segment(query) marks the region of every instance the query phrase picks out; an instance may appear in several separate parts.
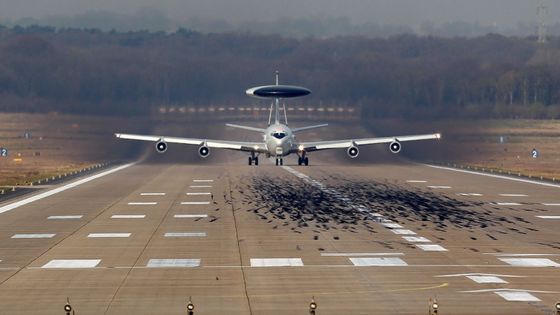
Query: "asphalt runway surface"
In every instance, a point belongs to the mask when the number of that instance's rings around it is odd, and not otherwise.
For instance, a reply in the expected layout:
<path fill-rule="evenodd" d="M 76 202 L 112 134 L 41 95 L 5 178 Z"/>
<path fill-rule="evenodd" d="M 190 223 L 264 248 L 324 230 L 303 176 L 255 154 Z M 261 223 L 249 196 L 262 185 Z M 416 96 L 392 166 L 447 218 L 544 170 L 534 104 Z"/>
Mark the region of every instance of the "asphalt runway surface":
<path fill-rule="evenodd" d="M 278 167 L 261 156 L 261 166 L 247 166 L 246 155 L 214 152 L 211 158 L 204 160 L 196 158 L 196 148 L 170 146 L 169 155 L 148 154 L 139 161 L 67 183 L 0 204 L 0 314 L 62 314 L 67 296 L 78 314 L 187 314 L 186 305 L 190 297 L 195 306 L 195 314 L 307 314 L 312 296 L 318 304 L 317 314 L 427 314 L 429 298 L 437 298 L 440 314 L 553 314 L 554 304 L 560 300 L 560 187 L 469 173 L 419 164 L 388 154 L 385 146 L 364 150 L 358 162 L 347 159 L 344 152 L 310 154 L 311 167 L 299 167 L 294 157 L 285 158 L 285 167 Z M 239 135 L 225 128 L 220 136 Z M 325 133 L 310 133 L 307 137 L 320 138 Z M 327 136 L 334 136 L 338 127 L 334 126 Z M 347 132 L 361 131 L 352 127 Z"/>

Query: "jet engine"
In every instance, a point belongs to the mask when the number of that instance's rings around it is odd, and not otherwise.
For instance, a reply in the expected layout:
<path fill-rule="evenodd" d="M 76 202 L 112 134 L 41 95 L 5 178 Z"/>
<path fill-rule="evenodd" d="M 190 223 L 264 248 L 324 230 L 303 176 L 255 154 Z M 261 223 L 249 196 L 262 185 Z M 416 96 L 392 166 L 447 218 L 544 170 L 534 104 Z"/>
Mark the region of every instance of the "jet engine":
<path fill-rule="evenodd" d="M 354 146 L 352 146 L 347 149 L 347 153 L 350 158 L 355 158 L 359 155 L 359 151 L 358 147 Z"/>
<path fill-rule="evenodd" d="M 208 147 L 204 145 L 198 149 L 198 151 L 199 155 L 204 158 L 208 157 L 210 153 L 210 151 Z"/>
<path fill-rule="evenodd" d="M 160 153 L 165 153 L 167 150 L 168 146 L 166 142 L 160 140 L 160 141 L 157 142 L 155 147 L 157 152 Z"/>
<path fill-rule="evenodd" d="M 391 142 L 389 148 L 392 153 L 396 153 L 395 154 L 400 152 L 402 147 L 401 143 L 399 141 L 395 140 L 396 141 Z"/>

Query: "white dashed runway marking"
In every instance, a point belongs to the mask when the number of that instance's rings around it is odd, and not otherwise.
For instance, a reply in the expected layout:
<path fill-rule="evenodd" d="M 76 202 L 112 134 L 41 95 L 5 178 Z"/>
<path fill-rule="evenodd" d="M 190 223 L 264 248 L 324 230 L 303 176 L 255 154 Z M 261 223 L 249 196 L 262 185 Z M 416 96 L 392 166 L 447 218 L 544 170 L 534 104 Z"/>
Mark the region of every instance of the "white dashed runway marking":
<path fill-rule="evenodd" d="M 207 236 L 206 232 L 169 232 L 164 234 L 165 237 L 205 237 Z"/>
<path fill-rule="evenodd" d="M 212 186 L 210 185 L 192 185 L 188 187 L 192 188 L 212 188 Z"/>
<path fill-rule="evenodd" d="M 414 245 L 424 251 L 447 251 L 447 249 L 446 249 L 440 245 L 434 244 L 416 244 Z"/>
<path fill-rule="evenodd" d="M 507 284 L 508 282 L 502 279 L 502 277 L 517 278 L 524 278 L 524 276 L 508 275 L 493 274 L 471 273 L 466 274 L 454 274 L 435 276 L 439 278 L 446 277 L 465 277 L 477 283 L 482 284 Z"/>
<path fill-rule="evenodd" d="M 293 267 L 304 266 L 303 262 L 301 258 L 251 258 L 250 261 L 251 267 Z"/>
<path fill-rule="evenodd" d="M 391 232 L 398 235 L 416 235 L 416 233 L 410 230 L 406 229 L 392 229 Z"/>
<path fill-rule="evenodd" d="M 208 182 L 212 182 L 215 180 L 207 179 L 193 179 L 193 182 L 198 183 Z"/>
<path fill-rule="evenodd" d="M 556 254 L 538 253 L 483 253 L 486 255 L 492 255 L 498 257 L 523 257 L 542 256 L 560 256 L 560 254 Z"/>
<path fill-rule="evenodd" d="M 427 186 L 428 188 L 437 189 L 450 189 L 453 187 L 449 186 L 433 185 L 431 186 Z"/>
<path fill-rule="evenodd" d="M 178 214 L 174 215 L 174 218 L 206 218 L 209 216 L 206 214 Z"/>
<path fill-rule="evenodd" d="M 321 256 L 326 257 L 356 257 L 375 256 L 401 256 L 405 254 L 403 253 L 321 253 Z"/>
<path fill-rule="evenodd" d="M 13 239 L 48 239 L 52 238 L 57 234 L 16 234 L 11 237 Z"/>
<path fill-rule="evenodd" d="M 522 205 L 520 203 L 512 202 L 495 202 L 497 203 L 493 203 L 493 204 L 501 206 L 518 206 Z"/>
<path fill-rule="evenodd" d="M 490 275 L 470 275 L 466 277 L 477 283 L 482 284 L 507 284 L 508 282 L 496 276 Z"/>
<path fill-rule="evenodd" d="M 146 217 L 146 215 L 112 215 L 111 218 L 114 219 L 142 219 Z"/>
<path fill-rule="evenodd" d="M 144 196 L 164 196 L 167 194 L 165 193 L 154 192 L 152 193 L 142 193 L 139 195 Z"/>
<path fill-rule="evenodd" d="M 538 218 L 545 219 L 560 219 L 560 216 L 537 216 Z"/>
<path fill-rule="evenodd" d="M 560 267 L 560 264 L 557 263 L 549 259 L 543 258 L 497 258 L 500 260 L 504 262 L 513 266 L 520 267 Z"/>
<path fill-rule="evenodd" d="M 90 233 L 89 235 L 88 233 L 88 238 L 127 238 L 131 236 L 131 233 Z"/>
<path fill-rule="evenodd" d="M 410 183 L 425 183 L 428 181 L 424 180 L 408 180 L 405 182 Z"/>
<path fill-rule="evenodd" d="M 53 220 L 65 220 L 80 219 L 84 216 L 82 215 L 53 215 L 55 216 L 50 216 L 46 219 Z"/>
<path fill-rule="evenodd" d="M 406 262 L 401 259 L 397 257 L 380 257 L 378 258 L 350 258 L 350 260 L 354 265 L 355 266 L 409 266 Z"/>
<path fill-rule="evenodd" d="M 505 193 L 503 194 L 499 194 L 499 196 L 508 197 L 528 197 L 528 195 L 524 194 L 515 194 L 509 193 Z"/>
<path fill-rule="evenodd" d="M 181 205 L 208 205 L 211 203 L 208 201 L 205 201 L 201 202 L 181 202 Z"/>
<path fill-rule="evenodd" d="M 477 193 L 460 193 L 456 195 L 463 196 L 483 196 L 483 194 Z"/>
<path fill-rule="evenodd" d="M 128 205 L 157 205 L 157 202 L 129 202 Z"/>
<path fill-rule="evenodd" d="M 542 301 L 536 297 L 528 292 L 524 292 L 520 291 L 519 292 L 513 291 L 501 291 L 499 292 L 493 292 L 496 294 L 503 298 L 503 299 L 507 301 L 526 302 L 537 302 Z"/>
<path fill-rule="evenodd" d="M 99 259 L 94 259 L 90 260 L 86 259 L 77 259 L 75 260 L 52 260 L 46 264 L 41 267 L 42 268 L 46 269 L 53 268 L 94 268 L 102 261 Z"/>
<path fill-rule="evenodd" d="M 209 192 L 199 192 L 191 193 L 193 192 L 189 192 L 185 194 L 189 196 L 205 195 L 211 195 L 211 193 Z"/>
<path fill-rule="evenodd" d="M 195 267 L 199 267 L 200 265 L 201 260 L 199 259 L 150 259 L 146 267 L 151 268 L 156 268 L 185 267 L 190 268 Z"/>
<path fill-rule="evenodd" d="M 409 242 L 413 243 L 422 242 L 432 242 L 428 239 L 423 237 L 403 236 L 402 238 Z"/>
<path fill-rule="evenodd" d="M 396 223 L 383 223 L 381 224 L 387 228 L 390 228 L 401 229 L 404 227 Z"/>
<path fill-rule="evenodd" d="M 542 205 L 547 206 L 560 206 L 560 203 L 542 203 Z"/>

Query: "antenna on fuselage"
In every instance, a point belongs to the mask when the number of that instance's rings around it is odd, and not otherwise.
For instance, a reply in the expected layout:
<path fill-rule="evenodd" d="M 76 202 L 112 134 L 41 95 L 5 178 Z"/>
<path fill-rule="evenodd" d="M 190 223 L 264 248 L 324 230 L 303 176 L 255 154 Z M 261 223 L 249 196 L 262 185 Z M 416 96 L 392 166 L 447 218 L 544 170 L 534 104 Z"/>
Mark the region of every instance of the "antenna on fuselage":
<path fill-rule="evenodd" d="M 279 73 L 278 69 L 275 73 L 275 82 L 278 87 L 279 84 Z"/>

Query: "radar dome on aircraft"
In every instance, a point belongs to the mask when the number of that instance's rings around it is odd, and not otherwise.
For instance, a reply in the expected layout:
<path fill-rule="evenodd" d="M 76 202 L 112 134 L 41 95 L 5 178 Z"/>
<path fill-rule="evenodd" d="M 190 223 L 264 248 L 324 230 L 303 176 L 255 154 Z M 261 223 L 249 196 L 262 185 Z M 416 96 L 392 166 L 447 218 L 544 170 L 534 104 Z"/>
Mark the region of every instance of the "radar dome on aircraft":
<path fill-rule="evenodd" d="M 309 89 L 302 87 L 286 85 L 270 85 L 266 86 L 253 87 L 245 91 L 248 96 L 259 98 L 292 98 L 305 96 L 310 94 L 311 92 Z"/>

